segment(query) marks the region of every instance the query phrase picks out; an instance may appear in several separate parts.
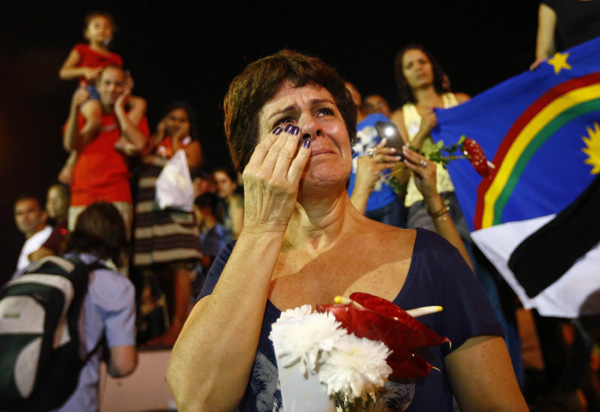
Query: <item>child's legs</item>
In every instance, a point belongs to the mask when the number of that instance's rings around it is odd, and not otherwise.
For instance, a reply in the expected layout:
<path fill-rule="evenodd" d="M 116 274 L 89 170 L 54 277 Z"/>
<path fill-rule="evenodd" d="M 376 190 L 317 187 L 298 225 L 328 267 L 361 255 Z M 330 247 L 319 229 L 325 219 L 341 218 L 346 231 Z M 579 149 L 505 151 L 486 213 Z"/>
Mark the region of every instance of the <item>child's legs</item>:
<path fill-rule="evenodd" d="M 102 117 L 102 107 L 99 100 L 89 100 L 83 104 L 81 108 L 81 113 L 86 120 L 86 125 L 89 124 L 93 127 L 92 131 L 99 131 L 101 127 Z"/>

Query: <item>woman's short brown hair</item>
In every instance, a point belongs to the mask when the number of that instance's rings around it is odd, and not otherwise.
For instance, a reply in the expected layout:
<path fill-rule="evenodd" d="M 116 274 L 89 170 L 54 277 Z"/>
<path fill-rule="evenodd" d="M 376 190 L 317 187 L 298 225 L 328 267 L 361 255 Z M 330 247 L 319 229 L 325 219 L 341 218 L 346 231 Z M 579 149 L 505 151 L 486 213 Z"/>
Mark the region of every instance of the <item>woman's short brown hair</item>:
<path fill-rule="evenodd" d="M 301 87 L 311 83 L 324 87 L 332 96 L 344 120 L 351 142 L 356 134 L 356 127 L 357 111 L 343 80 L 333 68 L 319 59 L 289 50 L 284 50 L 256 61 L 247 66 L 241 74 L 234 78 L 224 99 L 225 125 L 225 131 L 228 141 L 231 156 L 236 169 L 241 173 L 249 160 L 258 141 L 259 125 L 259 115 L 262 108 L 279 90 L 285 81 L 289 81 L 294 87 Z"/>

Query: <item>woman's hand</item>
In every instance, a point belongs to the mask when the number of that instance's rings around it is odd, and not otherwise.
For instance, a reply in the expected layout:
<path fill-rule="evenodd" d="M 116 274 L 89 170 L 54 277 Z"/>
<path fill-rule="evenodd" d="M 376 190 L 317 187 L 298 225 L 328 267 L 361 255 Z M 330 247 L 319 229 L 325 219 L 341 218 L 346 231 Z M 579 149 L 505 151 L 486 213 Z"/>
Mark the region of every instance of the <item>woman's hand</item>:
<path fill-rule="evenodd" d="M 447 213 L 448 208 L 437 190 L 436 183 L 436 166 L 435 162 L 428 160 L 423 156 L 404 146 L 403 151 L 406 167 L 412 170 L 415 184 L 423 196 L 428 212 L 432 218 L 435 231 L 447 240 L 458 249 L 460 253 L 472 270 L 474 267 L 466 248 L 451 218 Z"/>
<path fill-rule="evenodd" d="M 429 137 L 431 132 L 437 125 L 437 116 L 434 111 L 432 107 L 419 107 L 418 111 L 421 116 L 421 125 L 419 130 L 416 134 L 411 140 L 411 145 L 418 149 L 422 148 L 423 143 L 427 137 Z"/>
<path fill-rule="evenodd" d="M 392 169 L 398 166 L 399 161 L 401 160 L 401 156 L 393 156 L 398 151 L 394 148 L 389 148 L 385 147 L 387 142 L 384 138 L 376 147 L 368 149 L 357 161 L 357 169 L 355 185 L 350 200 L 359 213 L 363 215 L 366 213 L 367 203 L 370 195 L 375 188 L 381 172 L 386 169 Z"/>
<path fill-rule="evenodd" d="M 437 123 L 437 116 L 434 111 L 432 107 L 423 108 L 420 114 L 422 118 L 421 123 L 421 131 L 427 135 L 429 135 L 432 130 L 436 127 Z"/>
<path fill-rule="evenodd" d="M 397 151 L 395 148 L 391 148 L 385 147 L 388 140 L 384 139 L 375 147 L 367 150 L 365 154 L 357 159 L 357 168 L 355 190 L 364 190 L 370 193 L 373 191 L 378 180 L 381 172 L 386 169 L 390 169 L 395 168 L 402 157 L 395 155 Z"/>
<path fill-rule="evenodd" d="M 436 180 L 436 166 L 435 162 L 429 160 L 425 157 L 412 150 L 406 146 L 403 147 L 403 152 L 405 159 L 404 164 L 405 162 L 406 167 L 412 170 L 415 184 L 425 199 L 431 198 L 433 196 L 437 195 Z"/>
<path fill-rule="evenodd" d="M 300 139 L 298 127 L 290 124 L 285 131 L 278 127 L 269 134 L 261 139 L 243 173 L 244 189 L 244 231 L 257 233 L 263 231 L 277 231 L 284 232 L 295 208 L 300 180 L 311 153 L 310 140 L 305 140 L 299 148 Z"/>
<path fill-rule="evenodd" d="M 190 132 L 190 124 L 191 123 L 187 122 L 182 124 L 180 128 L 175 132 L 173 136 L 173 140 L 177 142 L 181 142 L 184 138 L 188 136 Z"/>
<path fill-rule="evenodd" d="M 163 137 L 164 138 L 166 131 L 167 126 L 167 122 L 166 119 L 164 119 L 160 121 L 157 126 L 157 135 L 158 133 L 161 137 L 161 141 Z"/>

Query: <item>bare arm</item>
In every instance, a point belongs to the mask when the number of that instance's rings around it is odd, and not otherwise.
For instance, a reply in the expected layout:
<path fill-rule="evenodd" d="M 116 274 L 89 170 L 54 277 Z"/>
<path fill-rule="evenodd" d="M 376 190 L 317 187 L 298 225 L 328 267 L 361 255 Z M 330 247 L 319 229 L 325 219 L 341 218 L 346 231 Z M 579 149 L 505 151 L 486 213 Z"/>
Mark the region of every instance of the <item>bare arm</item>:
<path fill-rule="evenodd" d="M 176 399 L 178 411 L 222 411 L 235 409 L 246 389 L 256 352 L 272 275 L 284 237 L 288 222 L 296 206 L 296 199 L 301 175 L 310 155 L 310 149 L 302 146 L 296 155 L 299 136 L 282 132 L 280 137 L 271 133 L 261 140 L 244 172 L 245 200 L 245 226 L 212 294 L 199 302 L 190 315 L 174 347 L 167 373 L 167 379 Z"/>
<path fill-rule="evenodd" d="M 405 162 L 406 167 L 413 171 L 414 180 L 417 187 L 422 194 L 429 213 L 431 215 L 434 226 L 436 232 L 450 242 L 460 253 L 472 270 L 474 270 L 473 264 L 467 251 L 464 243 L 458 232 L 454 223 L 448 213 L 439 214 L 438 212 L 442 212 L 445 206 L 443 201 L 437 190 L 436 183 L 436 166 L 435 162 L 426 160 L 425 157 L 411 150 L 405 146 L 403 152 L 406 159 Z"/>
<path fill-rule="evenodd" d="M 200 143 L 195 140 L 193 140 L 184 148 L 189 168 L 192 169 L 197 167 L 201 164 L 202 158 L 202 151 Z M 189 123 L 185 127 L 181 127 L 173 136 L 173 153 L 177 152 L 181 147 L 182 142 L 189 134 L 190 130 Z M 164 127 L 163 129 L 163 137 L 164 135 Z"/>
<path fill-rule="evenodd" d="M 121 132 L 121 136 L 126 138 L 125 139 L 130 143 L 134 145 L 135 151 L 140 152 L 146 147 L 147 137 L 137 128 L 137 124 L 133 123 L 125 110 L 125 105 L 130 95 L 130 91 L 126 90 L 117 100 L 115 103 L 115 114 L 117 118 Z"/>
<path fill-rule="evenodd" d="M 459 104 L 461 104 L 471 99 L 471 98 L 468 94 L 464 93 L 455 93 L 455 96 Z"/>
<path fill-rule="evenodd" d="M 403 110 L 404 109 L 400 108 L 393 112 L 390 120 L 391 120 L 397 128 L 399 132 L 405 143 L 409 143 L 409 139 L 407 131 L 404 122 L 404 117 Z"/>
<path fill-rule="evenodd" d="M 399 108 L 393 113 L 391 119 L 398 129 L 399 133 L 407 144 L 420 150 L 425 139 L 429 136 L 431 131 L 437 125 L 437 117 L 432 109 L 426 109 L 426 112 L 422 116 L 421 125 L 420 129 L 412 139 L 410 139 L 404 123 L 404 118 L 403 109 Z"/>
<path fill-rule="evenodd" d="M 234 196 L 230 209 L 232 220 L 232 229 L 234 238 L 237 239 L 240 235 L 242 231 L 244 222 L 244 211 L 243 198 L 240 196 Z"/>
<path fill-rule="evenodd" d="M 138 358 L 136 348 L 135 346 L 116 346 L 110 348 L 110 357 L 108 363 L 108 373 L 113 377 L 123 377 L 132 373 L 136 369 Z"/>
<path fill-rule="evenodd" d="M 410 142 L 410 145 L 420 150 L 426 138 L 430 137 L 431 132 L 437 124 L 437 116 L 433 110 L 433 108 L 427 108 L 421 114 L 421 125 L 419 130 Z"/>
<path fill-rule="evenodd" d="M 76 49 L 72 49 L 67 58 L 61 67 L 59 71 L 59 78 L 62 80 L 68 80 L 77 79 L 81 77 L 85 77 L 89 81 L 94 81 L 100 74 L 103 68 L 91 68 L 82 66 L 78 66 L 81 59 L 79 54 Z"/>
<path fill-rule="evenodd" d="M 445 357 L 445 361 L 452 390 L 455 395 L 461 410 L 465 412 L 502 412 L 512 412 L 529 411 L 518 386 L 506 345 L 501 337 L 489 336 L 477 336 L 469 339 L 461 346 Z"/>
<path fill-rule="evenodd" d="M 74 94 L 72 100 L 66 126 L 63 135 L 63 147 L 68 152 L 75 150 L 80 152 L 85 146 L 97 133 L 97 125 L 90 121 L 86 117 L 86 122 L 83 128 L 79 131 L 78 124 L 78 117 L 81 107 L 89 98 L 89 94 L 85 89 L 79 88 Z"/>
<path fill-rule="evenodd" d="M 43 246 L 42 245 L 39 249 L 29 254 L 28 258 L 30 262 L 32 262 L 43 258 L 48 256 L 52 256 L 56 254 L 50 249 Z"/>
<path fill-rule="evenodd" d="M 394 168 L 400 160 L 400 156 L 394 156 L 396 149 L 385 147 L 386 139 L 383 139 L 376 147 L 374 151 L 375 155 L 371 156 L 364 154 L 358 159 L 358 163 L 355 184 L 350 201 L 361 214 L 365 215 L 368 200 L 370 195 L 374 189 L 381 172 L 386 169 Z"/>
<path fill-rule="evenodd" d="M 202 162 L 202 150 L 201 146 L 199 142 L 194 140 L 187 147 L 186 145 L 185 151 L 187 159 L 188 164 L 191 169 L 198 167 Z"/>
<path fill-rule="evenodd" d="M 535 69 L 545 60 L 556 52 L 555 39 L 555 33 L 557 17 L 555 11 L 550 7 L 545 4 L 540 4 L 538 14 L 538 26 L 536 44 L 536 59 L 529 69 Z"/>

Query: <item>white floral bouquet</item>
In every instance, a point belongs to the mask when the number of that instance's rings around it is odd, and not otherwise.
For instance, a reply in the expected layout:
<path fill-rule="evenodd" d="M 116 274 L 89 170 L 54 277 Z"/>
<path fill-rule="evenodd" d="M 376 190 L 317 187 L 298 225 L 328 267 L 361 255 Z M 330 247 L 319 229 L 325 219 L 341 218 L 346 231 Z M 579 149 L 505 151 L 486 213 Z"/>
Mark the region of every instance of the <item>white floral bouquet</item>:
<path fill-rule="evenodd" d="M 417 347 L 436 345 L 449 341 L 431 331 L 417 321 L 409 314 L 387 300 L 363 293 L 355 293 L 350 296 L 351 300 L 338 297 L 335 305 L 319 305 L 315 310 L 309 305 L 285 311 L 272 327 L 270 338 L 273 342 L 279 367 L 284 406 L 288 411 L 372 411 L 383 392 L 385 383 L 391 375 L 403 378 L 427 375 L 431 367 L 428 363 L 413 352 Z M 441 307 L 429 307 L 416 310 L 421 314 L 439 311 Z"/>

